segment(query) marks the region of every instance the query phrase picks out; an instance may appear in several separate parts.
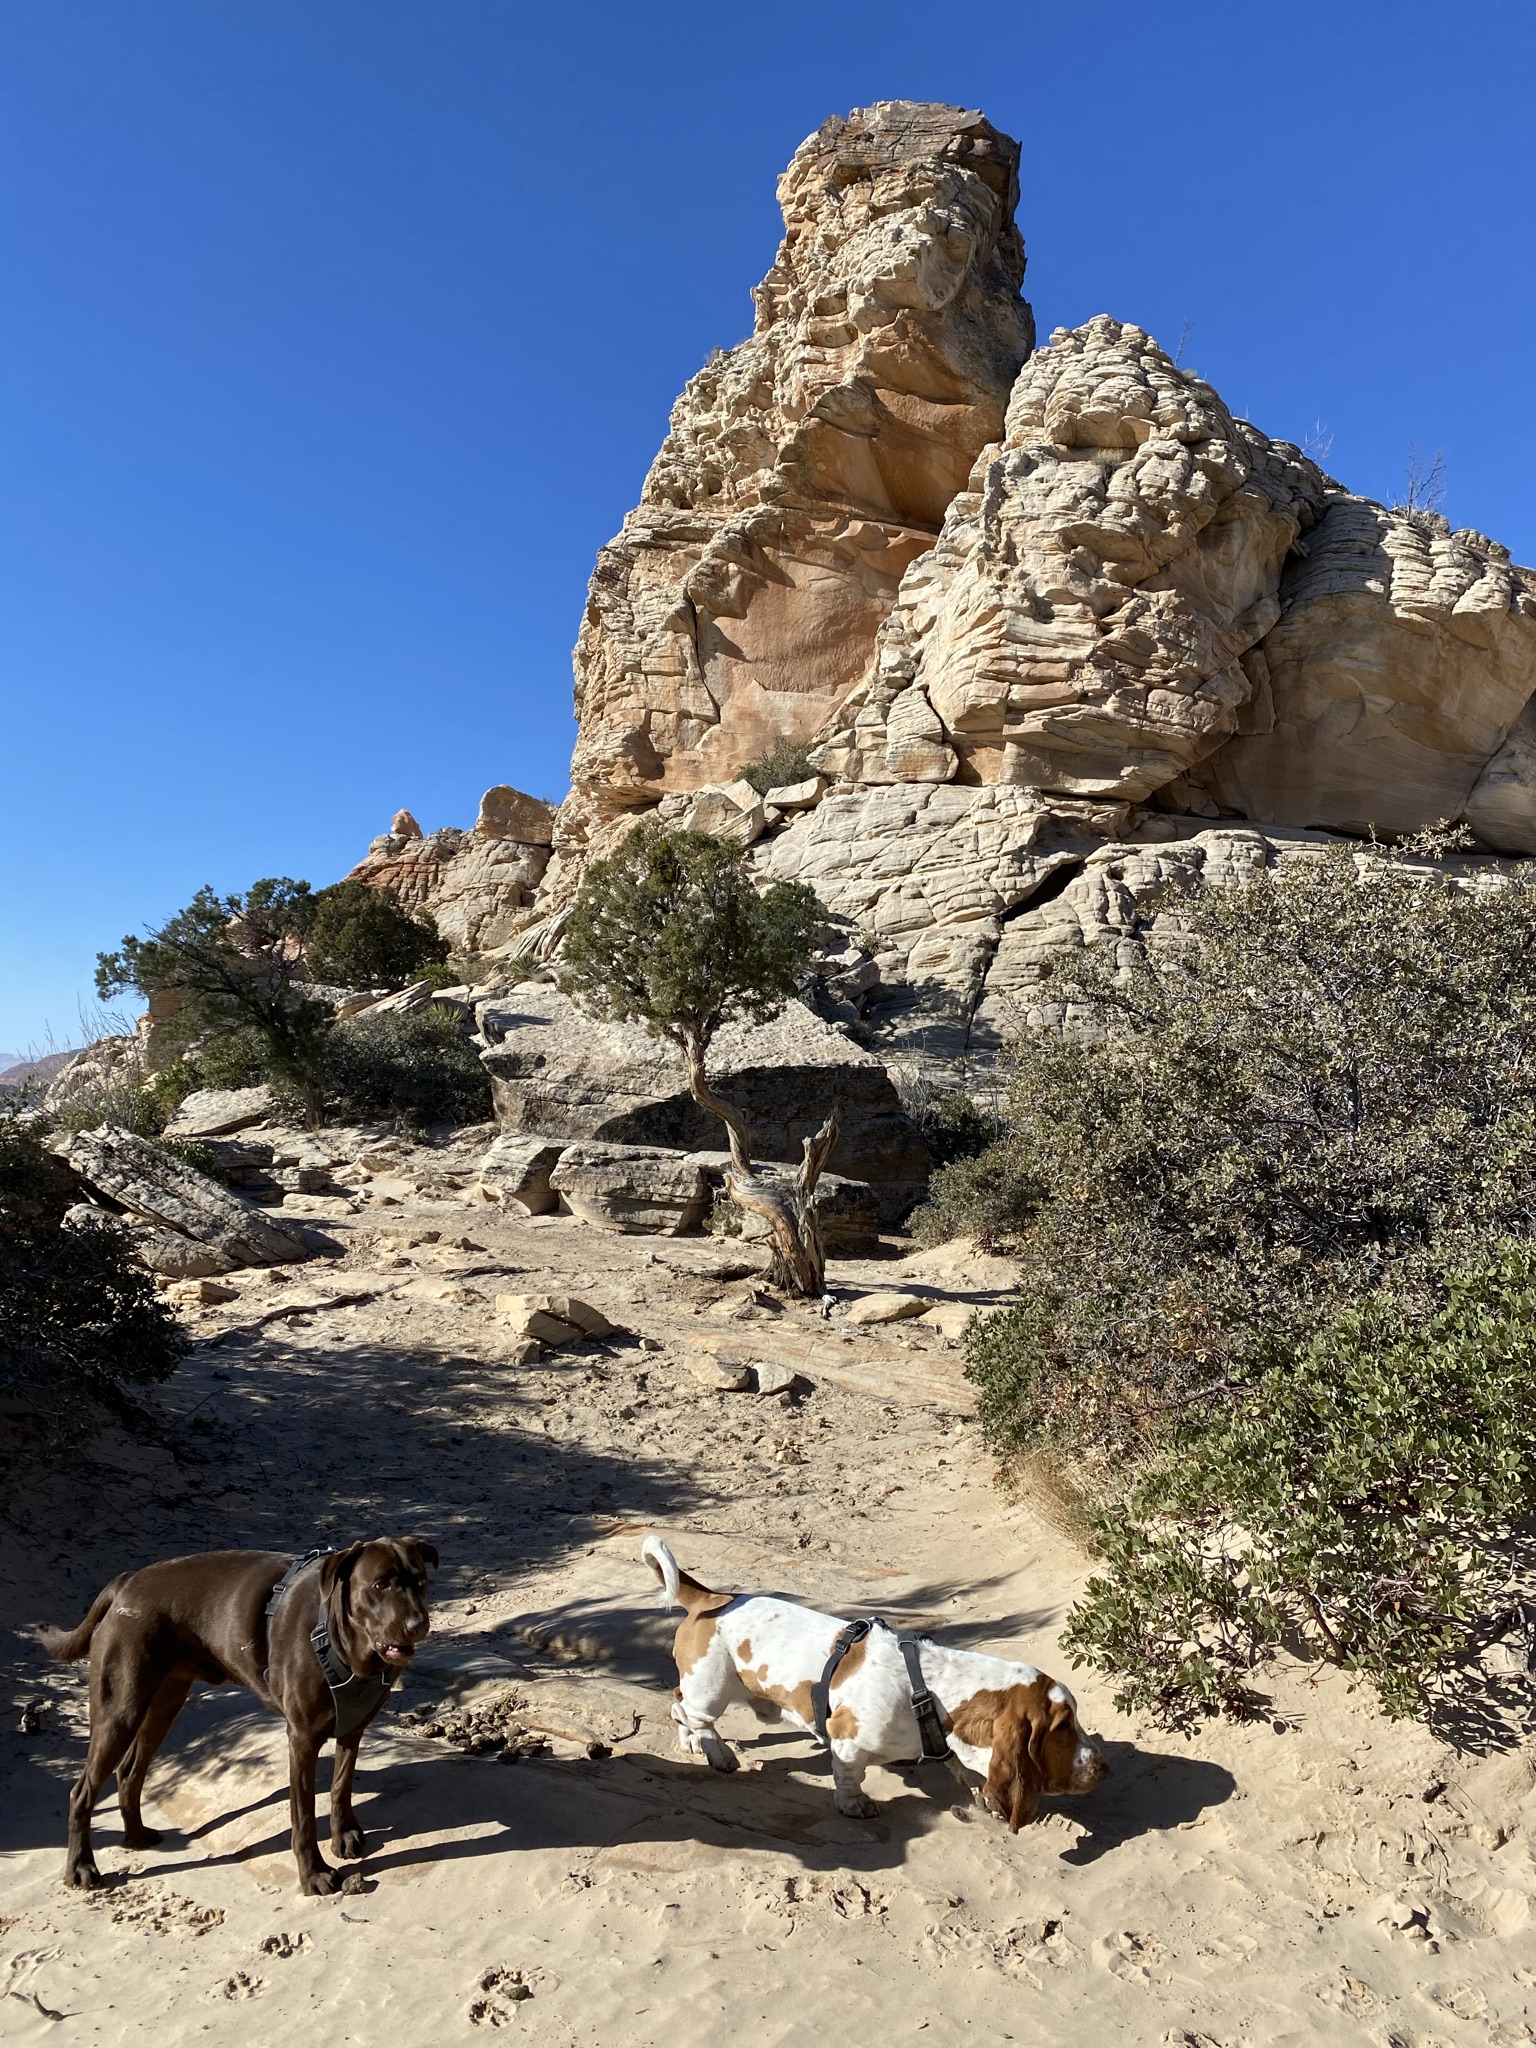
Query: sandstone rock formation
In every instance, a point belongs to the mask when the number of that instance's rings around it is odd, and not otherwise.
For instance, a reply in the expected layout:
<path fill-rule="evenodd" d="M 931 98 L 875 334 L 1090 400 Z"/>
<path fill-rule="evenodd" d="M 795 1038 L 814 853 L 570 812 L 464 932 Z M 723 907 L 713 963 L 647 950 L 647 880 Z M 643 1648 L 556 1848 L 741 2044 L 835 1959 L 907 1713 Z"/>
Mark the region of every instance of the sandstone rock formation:
<path fill-rule="evenodd" d="M 1100 316 L 1078 331 L 1058 331 L 1022 370 L 1012 391 L 1002 444 L 983 455 L 966 489 L 952 500 L 938 544 L 907 572 L 868 682 L 853 694 L 813 759 L 824 772 L 857 782 L 997 782 L 1054 792 L 1145 800 L 1210 754 L 1235 731 L 1257 684 L 1251 653 L 1280 616 L 1279 570 L 1294 542 L 1315 523 L 1327 493 L 1321 472 L 1297 450 L 1234 420 L 1212 388 L 1178 367 L 1139 329 Z"/>
<path fill-rule="evenodd" d="M 1511 564 L 1507 550 L 1474 531 L 1455 532 L 1435 513 L 1393 511 L 1338 491 L 1306 545 L 1291 556 L 1279 587 L 1281 616 L 1263 644 L 1264 679 L 1243 734 L 1214 757 L 1199 778 L 1223 810 L 1265 822 L 1400 834 L 1442 819 L 1462 819 L 1499 852 L 1536 854 L 1536 789 L 1523 738 L 1507 740 L 1536 689 L 1536 575 Z"/>
<path fill-rule="evenodd" d="M 1221 878 L 1290 854 L 1316 832 L 1392 834 L 1459 819 L 1495 854 L 1536 854 L 1536 577 L 1493 541 L 1421 509 L 1388 509 L 1352 494 L 1289 442 L 1269 439 L 1138 327 L 1102 315 L 1033 349 L 1014 205 L 1018 148 L 973 111 L 892 101 L 826 123 L 796 154 L 780 185 L 786 233 L 748 340 L 710 362 L 683 392 L 637 507 L 598 560 L 576 652 L 578 744 L 549 864 L 498 898 L 487 866 L 532 839 L 514 806 L 485 804 L 475 834 L 380 842 L 364 869 L 444 906 L 462 948 L 553 956 L 583 864 L 645 815 L 738 840 L 762 877 L 808 881 L 829 909 L 829 940 L 807 995 L 824 1018 L 879 1056 L 951 1074 L 1026 1021 L 1058 1016 L 1042 986 L 1050 959 L 1099 937 L 1127 949 L 1145 942 L 1150 900 L 1169 878 Z M 541 1018 L 489 1053 L 503 1122 L 531 1132 L 684 1147 L 718 1143 L 661 1048 Z M 814 1091 L 790 1086 L 780 1115 L 768 1067 L 744 1056 L 738 1077 L 770 1131 L 767 1157 L 793 1158 Z M 903 1179 L 918 1155 L 856 1137 L 848 1125 L 834 1165 L 877 1183 Z M 779 741 L 808 749 L 816 774 L 762 795 L 741 774 Z M 524 1065 L 540 1030 L 549 1046 L 545 1070 Z M 800 1048 L 783 1046 L 784 1072 L 805 1074 Z"/>
<path fill-rule="evenodd" d="M 1033 343 L 1033 319 L 1019 294 L 1025 259 L 1015 223 L 1018 147 L 975 111 L 891 101 L 828 122 L 799 149 L 779 185 L 786 238 L 756 297 L 753 337 L 712 360 L 683 392 L 637 508 L 598 559 L 576 656 L 580 729 L 572 781 L 600 815 L 704 784 L 725 784 L 780 736 L 806 741 L 862 678 L 903 569 L 929 546 L 981 448 L 998 437 L 1011 384 Z"/>
<path fill-rule="evenodd" d="M 425 836 L 409 813 L 397 814 L 392 831 L 376 838 L 364 860 L 348 878 L 392 890 L 407 909 L 431 913 L 439 932 L 455 952 L 475 954 L 504 945 L 523 925 L 550 858 L 555 808 L 504 784 L 486 791 L 474 829 L 445 828 Z"/>

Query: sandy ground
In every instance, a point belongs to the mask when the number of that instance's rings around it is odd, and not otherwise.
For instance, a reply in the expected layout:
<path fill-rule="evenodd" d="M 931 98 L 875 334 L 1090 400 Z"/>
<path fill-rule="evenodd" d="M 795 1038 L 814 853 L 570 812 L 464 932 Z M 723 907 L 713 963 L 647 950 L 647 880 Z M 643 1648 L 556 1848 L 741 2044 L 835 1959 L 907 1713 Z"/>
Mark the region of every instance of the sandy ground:
<path fill-rule="evenodd" d="M 644 1529 L 662 1529 L 684 1564 L 715 1585 L 778 1589 L 842 1614 L 875 1612 L 1070 1675 L 1054 1637 L 1090 1567 L 1057 1531 L 996 1489 L 952 1345 L 915 1325 L 850 1332 L 755 1298 L 753 1254 L 727 1242 L 614 1238 L 573 1223 L 421 1202 L 337 1225 L 346 1260 L 241 1282 L 241 1300 L 198 1315 L 199 1350 L 159 1397 L 168 1448 L 102 1436 L 87 1467 L 12 1494 L 6 1505 L 0 1827 L 0 2039 L 435 2045 L 502 2028 L 560 2048 L 967 2040 L 1233 2048 L 1354 2040 L 1394 2048 L 1536 2040 L 1536 1757 L 1383 1722 L 1335 1675 L 1281 1674 L 1270 1722 L 1177 1738 L 1115 1715 L 1103 1680 L 1072 1675 L 1087 1722 L 1105 1737 L 1113 1775 L 1091 1800 L 1061 1803 L 1017 1838 L 959 1796 L 943 1769 L 872 1772 L 877 1819 L 839 1818 L 815 1745 L 792 1732 L 726 1723 L 747 1768 L 723 1779 L 674 1754 L 666 1713 L 670 1632 L 637 1554 Z M 358 1889 L 331 1900 L 299 1896 L 288 1850 L 282 1732 L 245 1694 L 195 1697 L 149 1783 L 145 1810 L 163 1845 L 127 1856 L 109 1798 L 96 1831 L 106 1888 L 86 1897 L 61 1889 L 65 1791 L 84 1754 L 83 1667 L 50 1667 L 23 1633 L 36 1620 L 74 1623 L 101 1582 L 129 1564 L 206 1547 L 299 1548 L 414 1530 L 441 1545 L 432 1644 L 363 1745 L 358 1808 L 370 1842 Z M 490 1305 L 497 1290 L 574 1290 L 604 1309 L 626 1334 L 517 1367 Z M 797 1366 L 809 1389 L 792 1401 L 706 1389 L 686 1360 L 714 1355 Z M 834 1266 L 841 1289 L 909 1285 L 913 1270 L 892 1260 Z M 916 1276 L 979 1299 L 996 1271 L 939 1264 Z M 544 1739 L 543 1753 L 501 1762 L 508 1727 Z"/>

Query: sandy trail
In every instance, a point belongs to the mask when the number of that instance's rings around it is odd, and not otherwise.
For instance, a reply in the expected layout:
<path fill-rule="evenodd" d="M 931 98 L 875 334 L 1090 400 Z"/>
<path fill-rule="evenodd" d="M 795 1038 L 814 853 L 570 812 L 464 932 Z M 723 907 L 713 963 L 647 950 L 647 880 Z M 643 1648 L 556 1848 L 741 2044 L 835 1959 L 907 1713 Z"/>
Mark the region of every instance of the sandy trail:
<path fill-rule="evenodd" d="M 0 1939 L 0 2037 L 11 2041 L 435 2043 L 517 2028 L 556 2048 L 927 2039 L 1217 2044 L 1365 2041 L 1395 2048 L 1536 2040 L 1532 1756 L 1528 1749 L 1456 1754 L 1428 1730 L 1388 1726 L 1336 1678 L 1282 1677 L 1271 1723 L 1177 1738 L 1118 1718 L 1092 1674 L 1072 1675 L 1088 1723 L 1106 1737 L 1113 1776 L 1090 1801 L 1061 1803 L 1017 1838 L 959 1798 L 943 1769 L 872 1772 L 877 1819 L 838 1817 L 815 1745 L 790 1732 L 726 1723 L 747 1768 L 726 1779 L 675 1756 L 666 1714 L 670 1631 L 637 1554 L 642 1529 L 661 1528 L 685 1564 L 713 1584 L 776 1588 L 842 1613 L 879 1612 L 967 1645 L 1001 1648 L 1071 1677 L 1054 1637 L 1089 1566 L 1057 1532 L 996 1492 L 952 1347 L 912 1325 L 848 1333 L 754 1299 L 755 1256 L 727 1243 L 605 1237 L 573 1223 L 422 1203 L 342 1226 L 343 1266 L 242 1283 L 241 1301 L 199 1317 L 200 1349 L 158 1398 L 174 1452 L 103 1437 L 88 1471 L 39 1481 L 8 1501 Z M 360 1893 L 316 1901 L 295 1891 L 279 1725 L 231 1690 L 194 1699 L 148 1784 L 146 1818 L 167 1830 L 160 1848 L 127 1856 L 108 1800 L 96 1835 L 107 1888 L 84 1898 L 59 1887 L 65 1791 L 84 1751 L 83 1674 L 49 1666 L 17 1630 L 36 1620 L 74 1621 L 103 1580 L 131 1563 L 205 1547 L 339 1544 L 379 1531 L 426 1533 L 442 1546 L 431 1647 L 363 1746 L 358 1808 L 370 1840 Z M 628 1334 L 516 1368 L 489 1304 L 504 1289 L 580 1291 Z M 811 1386 L 794 1404 L 704 1388 L 686 1363 L 698 1352 L 797 1365 Z M 498 1702 L 550 1746 L 514 1767 L 422 1730 Z M 889 1262 L 834 1266 L 840 1287 L 907 1284 Z M 302 1305 L 349 1292 L 367 1299 L 305 1314 Z"/>

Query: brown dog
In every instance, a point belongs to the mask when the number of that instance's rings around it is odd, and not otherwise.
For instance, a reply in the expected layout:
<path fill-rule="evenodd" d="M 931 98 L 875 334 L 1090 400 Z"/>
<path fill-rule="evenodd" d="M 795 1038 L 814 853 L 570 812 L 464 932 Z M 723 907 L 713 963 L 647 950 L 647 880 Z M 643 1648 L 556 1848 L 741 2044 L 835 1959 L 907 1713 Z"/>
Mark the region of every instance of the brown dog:
<path fill-rule="evenodd" d="M 302 1892 L 322 1895 L 339 1889 L 338 1873 L 319 1854 L 315 1813 L 316 1767 L 321 1747 L 334 1733 L 336 1746 L 330 1806 L 332 1849 L 341 1858 L 359 1858 L 365 1846 L 352 1809 L 352 1785 L 361 1734 L 429 1628 L 426 1569 L 439 1563 L 434 1545 L 415 1537 L 358 1542 L 348 1550 L 299 1558 L 264 1552 L 211 1552 L 155 1563 L 111 1581 L 75 1631 L 41 1630 L 44 1649 L 59 1662 L 91 1659 L 91 1735 L 86 1764 L 71 1793 L 65 1883 L 86 1889 L 101 1882 L 89 1838 L 92 1813 L 107 1779 L 117 1771 L 125 1847 L 151 1847 L 160 1837 L 142 1824 L 140 1805 L 145 1775 L 194 1684 L 242 1684 L 288 1722 L 292 1840 Z"/>

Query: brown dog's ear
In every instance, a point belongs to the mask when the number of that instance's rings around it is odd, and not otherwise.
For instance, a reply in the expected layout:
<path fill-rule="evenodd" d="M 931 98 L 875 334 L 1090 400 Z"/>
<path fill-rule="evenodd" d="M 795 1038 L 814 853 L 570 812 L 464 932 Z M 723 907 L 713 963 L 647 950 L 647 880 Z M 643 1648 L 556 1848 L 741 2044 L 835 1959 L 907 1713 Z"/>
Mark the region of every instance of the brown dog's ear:
<path fill-rule="evenodd" d="M 1027 1704 L 1010 1700 L 994 1715 L 990 1765 L 985 1787 L 986 1797 L 1014 1833 L 1036 1818 L 1043 1781 L 1038 1755 L 1039 1733 Z"/>
<path fill-rule="evenodd" d="M 399 1546 L 418 1570 L 437 1569 L 440 1561 L 438 1549 L 433 1543 L 417 1536 L 401 1539 Z"/>
<path fill-rule="evenodd" d="M 327 1602 L 338 1587 L 346 1588 L 354 1565 L 366 1545 L 361 1541 L 344 1551 L 330 1553 L 321 1561 L 319 1582 L 322 1600 Z"/>

